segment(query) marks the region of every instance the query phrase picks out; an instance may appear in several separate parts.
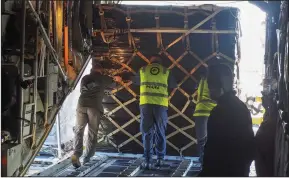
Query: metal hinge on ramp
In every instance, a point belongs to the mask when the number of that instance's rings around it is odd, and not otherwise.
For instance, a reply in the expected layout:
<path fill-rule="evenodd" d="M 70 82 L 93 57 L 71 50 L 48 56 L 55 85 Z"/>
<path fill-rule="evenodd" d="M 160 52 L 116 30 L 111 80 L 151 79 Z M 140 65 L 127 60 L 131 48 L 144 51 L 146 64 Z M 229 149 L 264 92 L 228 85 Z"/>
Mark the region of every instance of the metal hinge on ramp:
<path fill-rule="evenodd" d="M 185 177 L 188 172 L 192 166 L 193 165 L 193 161 L 188 159 L 186 159 L 182 161 L 179 166 L 172 175 L 171 177 Z"/>
<path fill-rule="evenodd" d="M 136 159 L 134 163 L 133 163 L 126 169 L 122 172 L 120 173 L 118 177 L 131 177 L 135 176 L 135 175 L 140 169 L 141 165 L 143 162 L 144 161 L 143 158 L 138 158 L 140 159 Z"/>

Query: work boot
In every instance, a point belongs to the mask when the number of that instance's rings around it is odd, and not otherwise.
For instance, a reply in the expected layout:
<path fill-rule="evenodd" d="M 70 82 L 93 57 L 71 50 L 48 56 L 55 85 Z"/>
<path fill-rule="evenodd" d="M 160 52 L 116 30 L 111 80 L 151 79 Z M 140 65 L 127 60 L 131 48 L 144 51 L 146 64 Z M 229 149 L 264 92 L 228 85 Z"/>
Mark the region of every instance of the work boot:
<path fill-rule="evenodd" d="M 152 169 L 152 164 L 149 162 L 146 161 L 141 164 L 141 169 L 149 170 Z"/>
<path fill-rule="evenodd" d="M 83 165 L 84 165 L 90 161 L 90 158 L 84 158 L 83 161 Z"/>
<path fill-rule="evenodd" d="M 76 155 L 72 155 L 71 160 L 72 165 L 76 168 L 78 168 L 82 165 L 81 164 L 79 160 L 79 157 Z"/>
<path fill-rule="evenodd" d="M 164 165 L 164 160 L 162 159 L 157 159 L 157 161 L 155 165 L 155 167 L 160 167 Z"/>

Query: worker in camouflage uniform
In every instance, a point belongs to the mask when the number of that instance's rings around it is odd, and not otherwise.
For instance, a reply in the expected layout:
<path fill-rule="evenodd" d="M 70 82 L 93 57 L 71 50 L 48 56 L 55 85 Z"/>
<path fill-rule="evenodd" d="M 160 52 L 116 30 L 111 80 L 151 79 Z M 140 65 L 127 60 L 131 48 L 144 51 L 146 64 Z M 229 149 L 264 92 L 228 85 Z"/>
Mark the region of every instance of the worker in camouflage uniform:
<path fill-rule="evenodd" d="M 87 124 L 88 126 L 88 138 L 86 148 L 86 152 L 84 157 L 83 164 L 89 161 L 91 157 L 95 154 L 97 141 L 97 135 L 100 123 L 100 119 L 103 114 L 103 110 L 102 101 L 104 94 L 104 89 L 113 83 L 113 81 L 120 82 L 122 77 L 116 76 L 112 78 L 103 74 L 102 66 L 99 64 L 94 64 L 91 70 L 91 73 L 83 77 L 81 81 L 80 91 L 81 93 L 78 101 L 76 123 L 75 129 L 74 148 L 74 153 L 71 158 L 73 166 L 77 168 L 81 166 L 79 159 L 82 155 L 83 151 L 83 141 L 84 131 Z"/>
<path fill-rule="evenodd" d="M 201 68 L 201 79 L 199 83 L 198 89 L 197 102 L 193 116 L 195 123 L 196 136 L 197 140 L 198 148 L 199 160 L 202 164 L 203 160 L 203 152 L 204 148 L 207 138 L 207 126 L 208 118 L 210 115 L 211 110 L 216 106 L 216 102 L 210 98 L 210 97 L 207 80 L 207 68 Z"/>
<path fill-rule="evenodd" d="M 157 156 L 157 161 L 154 166 L 158 167 L 163 165 L 163 160 L 166 153 L 166 127 L 168 119 L 167 114 L 169 99 L 168 88 L 173 88 L 177 87 L 177 86 L 169 70 L 162 65 L 162 61 L 161 56 L 156 55 L 151 58 L 152 63 L 148 65 L 141 68 L 138 75 L 135 80 L 136 84 L 140 85 L 140 106 L 141 120 L 140 129 L 142 133 L 142 137 L 144 149 L 144 155 L 145 161 L 142 166 L 142 168 L 147 169 L 151 169 L 153 165 L 152 160 L 153 150 L 153 146 L 155 143 L 155 152 Z"/>

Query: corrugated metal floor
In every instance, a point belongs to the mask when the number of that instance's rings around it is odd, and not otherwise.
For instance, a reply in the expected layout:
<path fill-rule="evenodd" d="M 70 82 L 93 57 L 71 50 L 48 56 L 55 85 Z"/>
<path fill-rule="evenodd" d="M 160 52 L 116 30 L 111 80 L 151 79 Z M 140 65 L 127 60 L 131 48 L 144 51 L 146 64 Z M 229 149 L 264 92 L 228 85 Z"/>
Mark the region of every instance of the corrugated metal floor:
<path fill-rule="evenodd" d="M 140 166 L 143 161 L 142 155 L 130 154 L 104 153 L 97 153 L 91 160 L 90 162 L 84 165 L 77 169 L 72 166 L 70 162 L 70 157 L 57 164 L 51 167 L 40 173 L 32 175 L 33 177 L 35 176 L 70 177 L 80 177 L 84 176 L 95 177 L 183 177 L 187 177 L 196 176 L 200 169 L 199 164 L 196 162 L 198 158 L 190 157 L 184 157 L 184 158 L 172 156 L 167 156 L 165 159 L 165 165 L 160 168 L 154 168 L 151 170 L 144 170 L 140 169 Z"/>

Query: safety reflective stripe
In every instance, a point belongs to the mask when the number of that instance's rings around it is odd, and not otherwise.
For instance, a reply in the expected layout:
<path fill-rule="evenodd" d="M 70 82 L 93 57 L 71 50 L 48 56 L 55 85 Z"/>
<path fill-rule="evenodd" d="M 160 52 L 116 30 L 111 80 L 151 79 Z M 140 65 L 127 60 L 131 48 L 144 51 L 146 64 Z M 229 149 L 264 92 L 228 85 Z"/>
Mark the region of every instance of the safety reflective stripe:
<path fill-rule="evenodd" d="M 197 103 L 207 103 L 218 104 L 213 100 L 205 99 L 207 100 L 202 100 Z"/>
<path fill-rule="evenodd" d="M 152 96 L 163 97 L 167 97 L 169 96 L 164 94 L 158 93 L 152 93 L 148 92 L 144 92 L 139 95 L 141 96 Z"/>
<path fill-rule="evenodd" d="M 196 114 L 210 114 L 211 111 L 205 110 L 198 110 L 194 112 L 194 116 Z"/>
<path fill-rule="evenodd" d="M 165 84 L 153 82 L 141 82 L 141 85 L 151 85 L 165 87 L 169 87 Z"/>

